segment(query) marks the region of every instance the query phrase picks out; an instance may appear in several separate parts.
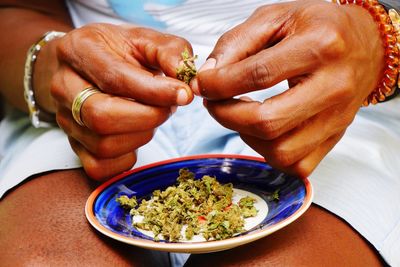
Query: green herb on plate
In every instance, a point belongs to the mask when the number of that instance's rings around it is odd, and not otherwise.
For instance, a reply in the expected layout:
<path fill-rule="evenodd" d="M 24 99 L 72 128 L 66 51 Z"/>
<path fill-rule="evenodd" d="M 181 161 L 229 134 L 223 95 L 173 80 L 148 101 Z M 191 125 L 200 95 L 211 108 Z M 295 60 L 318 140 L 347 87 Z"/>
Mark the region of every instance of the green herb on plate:
<path fill-rule="evenodd" d="M 196 235 L 201 235 L 207 240 L 213 239 L 218 240 L 229 238 L 244 231 L 244 219 L 256 216 L 258 212 L 254 206 L 255 199 L 247 196 L 239 200 L 238 204 L 232 203 L 233 189 L 232 183 L 220 184 L 215 177 L 205 175 L 200 179 L 195 179 L 195 175 L 185 168 L 180 170 L 176 185 L 170 186 L 163 191 L 159 190 L 154 191 L 150 200 L 143 199 L 137 207 L 136 197 L 129 198 L 124 195 L 116 199 L 124 208 L 128 209 L 133 217 L 141 218 L 140 221 L 133 220 L 133 225 L 140 229 L 150 231 L 154 234 L 154 240 L 158 240 L 162 238 L 169 241 L 191 240 Z"/>

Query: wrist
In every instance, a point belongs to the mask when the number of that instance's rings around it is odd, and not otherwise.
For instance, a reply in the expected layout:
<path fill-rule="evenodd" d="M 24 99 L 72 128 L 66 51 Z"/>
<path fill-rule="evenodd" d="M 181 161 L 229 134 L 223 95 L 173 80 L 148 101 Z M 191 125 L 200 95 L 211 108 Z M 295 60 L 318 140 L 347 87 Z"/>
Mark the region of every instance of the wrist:
<path fill-rule="evenodd" d="M 51 84 L 51 80 L 58 68 L 59 64 L 56 53 L 56 49 L 58 42 L 59 44 L 60 39 L 55 39 L 50 41 L 43 47 L 38 55 L 35 65 L 35 69 L 33 75 L 33 90 L 35 95 L 35 99 L 39 108 L 49 113 L 55 113 L 56 107 L 53 99 L 50 92 Z"/>
<path fill-rule="evenodd" d="M 384 47 L 384 54 L 385 66 L 383 71 L 381 71 L 380 81 L 375 88 L 364 101 L 363 106 L 367 106 L 371 103 L 374 104 L 385 101 L 389 97 L 393 95 L 397 89 L 397 84 L 399 73 L 399 67 L 400 59 L 399 46 L 396 29 L 389 15 L 385 10 L 383 6 L 378 3 L 377 0 L 331 0 L 341 5 L 349 4 L 350 5 L 362 7 L 369 12 L 371 16 L 374 20 L 379 31 L 382 42 L 382 47 Z"/>
<path fill-rule="evenodd" d="M 29 113 L 32 125 L 37 128 L 45 127 L 45 128 L 53 126 L 55 123 L 55 119 L 54 115 L 43 110 L 39 108 L 37 97 L 33 88 L 34 78 L 33 76 L 35 72 L 36 62 L 41 50 L 49 43 L 53 40 L 62 37 L 66 34 L 62 32 L 50 31 L 45 34 L 42 38 L 31 46 L 28 51 L 25 63 L 24 72 L 24 95 L 27 106 L 28 104 Z M 43 99 L 49 99 L 45 97 L 46 93 L 38 94 L 44 97 Z"/>

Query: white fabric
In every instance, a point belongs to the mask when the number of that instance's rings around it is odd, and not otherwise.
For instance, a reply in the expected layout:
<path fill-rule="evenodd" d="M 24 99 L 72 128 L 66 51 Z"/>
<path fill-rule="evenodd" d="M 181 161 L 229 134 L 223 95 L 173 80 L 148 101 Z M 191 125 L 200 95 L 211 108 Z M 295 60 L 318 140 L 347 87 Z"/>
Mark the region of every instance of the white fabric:
<path fill-rule="evenodd" d="M 343 138 L 321 163 L 310 178 L 315 188 L 315 202 L 346 220 L 378 250 L 387 262 L 393 266 L 400 266 L 400 97 L 387 103 L 362 109 L 356 117 Z M 33 129 L 25 115 L 9 109 L 6 118 L 0 123 L 0 197 L 7 191 L 31 175 L 50 170 L 75 168 L 80 166 L 79 160 L 73 153 L 63 132 L 59 129 L 43 130 Z M 138 1 L 144 3 L 142 8 L 152 16 L 149 20 L 162 30 L 182 35 L 193 43 L 195 53 L 201 55 L 198 63 L 202 63 L 211 50 L 218 36 L 243 20 L 258 6 L 274 1 L 248 1 L 222 0 L 208 1 L 204 0 L 170 1 L 181 5 L 166 4 L 166 0 Z M 242 142 L 237 134 L 220 126 L 208 114 L 201 104 L 201 99 L 197 98 L 191 105 L 179 108 L 176 114 L 160 127 L 152 141 L 139 150 L 138 166 L 155 161 L 193 154 L 212 153 L 232 153 L 258 155 Z M 118 17 L 118 8 L 111 9 L 112 1 L 101 0 L 75 1 L 70 0 L 68 5 L 74 22 L 77 27 L 93 22 L 127 23 Z M 269 89 L 255 94 L 256 98 L 262 99 L 285 89 L 286 85 L 282 83 L 273 90 Z M 176 257 L 171 259 L 174 265 L 179 266 L 184 262 L 184 257 Z M 131 23 L 136 23 L 144 18 L 129 17 Z M 124 12 L 123 8 L 119 7 L 119 13 Z M 129 1 L 116 1 L 121 4 Z"/>

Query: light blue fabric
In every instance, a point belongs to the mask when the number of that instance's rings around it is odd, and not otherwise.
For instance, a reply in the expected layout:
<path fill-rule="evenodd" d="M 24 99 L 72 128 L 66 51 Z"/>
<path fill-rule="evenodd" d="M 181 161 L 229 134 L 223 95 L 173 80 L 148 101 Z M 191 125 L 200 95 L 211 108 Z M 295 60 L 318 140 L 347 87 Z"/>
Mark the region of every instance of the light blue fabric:
<path fill-rule="evenodd" d="M 145 4 L 161 5 L 167 7 L 171 7 L 176 6 L 186 1 L 183 0 L 131 0 L 107 0 L 110 6 L 116 14 L 118 16 L 129 22 L 131 22 L 140 25 L 145 25 L 150 26 L 154 28 L 165 28 L 166 24 L 162 22 L 155 19 L 152 15 L 145 11 Z"/>

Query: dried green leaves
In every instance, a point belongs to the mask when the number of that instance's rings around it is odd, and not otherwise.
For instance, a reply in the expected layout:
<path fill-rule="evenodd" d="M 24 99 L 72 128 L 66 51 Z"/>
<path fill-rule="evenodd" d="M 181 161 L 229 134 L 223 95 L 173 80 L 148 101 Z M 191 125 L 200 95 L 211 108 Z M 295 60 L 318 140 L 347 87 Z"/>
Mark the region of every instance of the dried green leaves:
<path fill-rule="evenodd" d="M 197 59 L 197 55 L 191 56 L 187 48 L 181 54 L 183 62 L 183 65 L 178 68 L 177 67 L 176 73 L 177 79 L 181 80 L 187 84 L 189 84 L 192 78 L 193 79 L 197 74 L 197 70 L 195 64 L 195 60 Z"/>
<path fill-rule="evenodd" d="M 190 240 L 196 235 L 201 235 L 207 240 L 219 240 L 229 238 L 244 231 L 244 219 L 250 217 L 255 217 L 258 212 L 254 205 L 255 199 L 248 196 L 240 199 L 238 204 L 232 202 L 233 192 L 233 186 L 231 183 L 225 184 L 220 184 L 216 178 L 211 176 L 205 175 L 200 179 L 195 179 L 195 174 L 184 168 L 179 171 L 176 185 L 170 186 L 163 191 L 159 190 L 154 191 L 150 200 L 142 199 L 139 204 L 134 196 L 131 199 L 126 196 L 122 196 L 117 199 L 121 206 L 128 210 L 133 217 L 132 221 L 135 227 L 143 230 L 152 231 L 154 235 L 154 240 L 158 241 L 160 238 L 171 241 Z M 139 222 L 134 218 L 142 218 Z"/>

